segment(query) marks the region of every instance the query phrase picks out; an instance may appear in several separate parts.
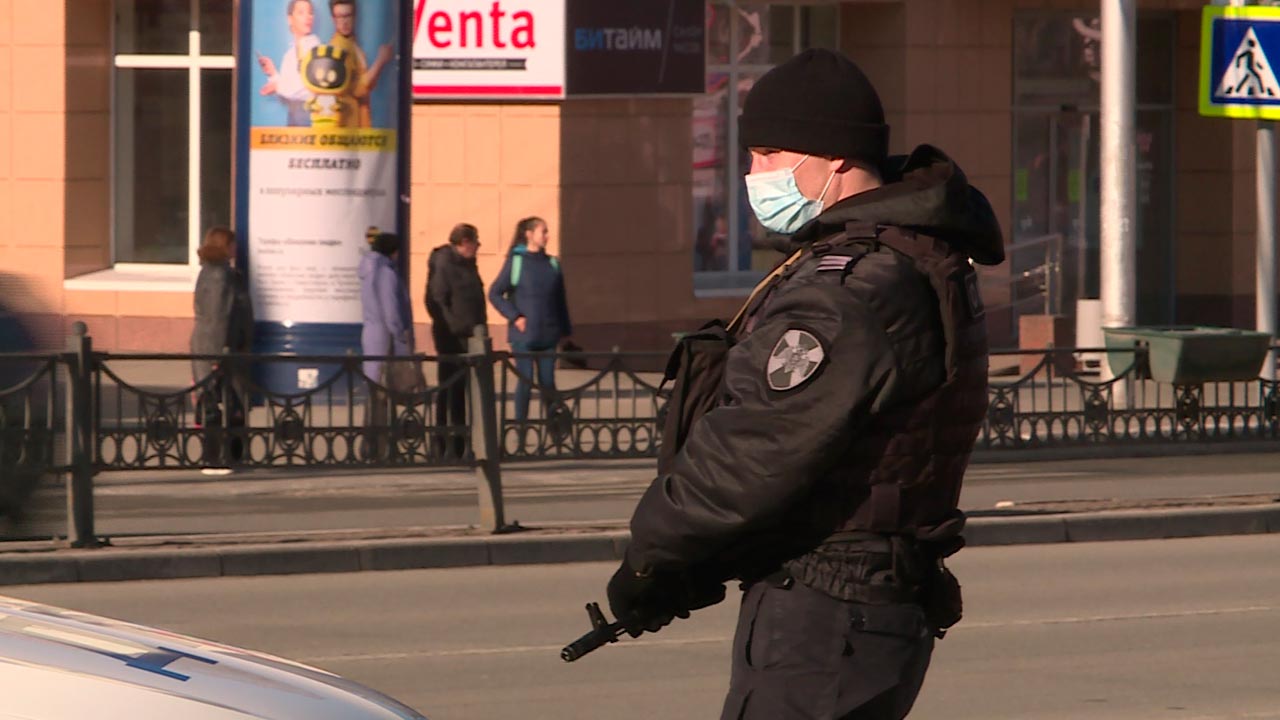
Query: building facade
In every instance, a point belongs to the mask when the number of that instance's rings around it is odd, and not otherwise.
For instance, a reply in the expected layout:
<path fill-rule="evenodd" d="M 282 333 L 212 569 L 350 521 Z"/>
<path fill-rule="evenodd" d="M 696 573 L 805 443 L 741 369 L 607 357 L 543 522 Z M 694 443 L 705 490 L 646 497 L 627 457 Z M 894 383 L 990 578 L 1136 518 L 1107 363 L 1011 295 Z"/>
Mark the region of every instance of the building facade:
<path fill-rule="evenodd" d="M 1018 315 L 1072 315 L 1098 292 L 1098 110 L 1099 30 L 1097 0 L 888 0 L 861 2 L 715 0 L 706 5 L 706 93 L 689 96 L 571 98 L 559 101 L 417 102 L 412 108 L 410 282 L 420 349 L 431 351 L 423 298 L 427 256 L 457 222 L 473 222 L 481 233 L 480 269 L 486 283 L 496 276 L 519 218 L 537 214 L 550 222 L 552 252 L 561 256 L 578 343 L 591 350 L 668 348 L 672 333 L 730 313 L 780 257 L 763 246 L 741 182 L 747 155 L 738 147 L 734 118 L 754 79 L 804 47 L 838 47 L 866 69 L 883 96 L 896 153 L 926 142 L 949 152 L 994 205 L 1011 249 L 1005 265 L 984 271 L 983 286 L 996 346 L 1017 345 Z M 196 244 L 204 227 L 232 222 L 234 5 L 230 0 L 0 0 L 0 293 L 6 306 L 29 317 L 46 343 L 58 344 L 70 321 L 85 321 L 99 349 L 184 351 L 191 331 Z M 1197 115 L 1201 1 L 1140 0 L 1137 144 L 1139 184 L 1138 270 L 1139 322 L 1252 326 L 1254 317 L 1254 125 Z M 505 323 L 492 310 L 488 320 L 500 347 L 505 341 Z"/>

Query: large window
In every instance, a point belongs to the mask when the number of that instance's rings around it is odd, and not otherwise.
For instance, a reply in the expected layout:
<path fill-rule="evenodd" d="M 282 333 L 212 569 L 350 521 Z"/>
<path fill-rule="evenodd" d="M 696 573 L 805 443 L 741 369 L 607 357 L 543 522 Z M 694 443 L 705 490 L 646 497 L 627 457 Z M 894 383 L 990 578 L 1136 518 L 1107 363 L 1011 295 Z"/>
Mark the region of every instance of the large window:
<path fill-rule="evenodd" d="M 749 155 L 738 146 L 737 118 L 747 93 L 759 76 L 801 50 L 813 47 L 838 48 L 839 5 L 828 3 L 772 3 L 755 0 L 721 0 L 708 3 L 708 61 L 706 93 L 695 101 L 693 119 L 693 179 L 695 246 L 694 251 L 695 288 L 700 295 L 739 294 L 753 286 L 777 261 L 777 253 L 764 245 L 765 233 L 750 210 L 742 177 L 749 169 Z"/>
<path fill-rule="evenodd" d="M 113 160 L 113 258 L 116 263 L 195 264 L 195 250 L 205 226 L 231 223 L 232 53 L 233 3 L 226 0 L 117 0 L 114 7 Z"/>
<path fill-rule="evenodd" d="M 1007 249 L 1012 273 L 1029 273 L 1038 286 L 1037 269 L 1046 264 L 1044 238 L 1061 237 L 1058 280 L 1047 300 L 1036 292 L 1015 292 L 1015 316 L 1023 312 L 1075 314 L 1075 301 L 1100 296 L 1100 206 L 1099 125 L 1101 24 L 1095 12 L 1023 11 L 1014 20 L 1013 242 Z M 1137 28 L 1137 104 L 1135 136 L 1137 171 L 1137 316 L 1142 324 L 1168 323 L 1173 319 L 1173 209 L 1174 53 L 1176 36 L 1173 16 L 1166 13 L 1139 13 Z"/>

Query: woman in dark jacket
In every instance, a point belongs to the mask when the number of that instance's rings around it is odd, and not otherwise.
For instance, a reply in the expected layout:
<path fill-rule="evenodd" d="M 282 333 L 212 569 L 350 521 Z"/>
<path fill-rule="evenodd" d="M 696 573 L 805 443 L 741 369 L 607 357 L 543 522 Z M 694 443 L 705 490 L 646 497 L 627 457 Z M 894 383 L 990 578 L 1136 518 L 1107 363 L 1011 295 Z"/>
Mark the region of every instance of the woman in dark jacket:
<path fill-rule="evenodd" d="M 563 277 L 558 260 L 545 252 L 549 236 L 547 223 L 539 217 L 528 217 L 517 224 L 511 250 L 505 264 L 489 290 L 490 303 L 509 321 L 509 338 L 513 351 L 518 354 L 516 362 L 518 374 L 515 401 L 515 418 L 520 421 L 527 420 L 531 391 L 527 378 L 534 377 L 534 359 L 523 354 L 549 352 L 536 360 L 537 382 L 544 399 L 555 391 L 555 358 L 553 353 L 559 342 L 572 334 Z"/>
<path fill-rule="evenodd" d="M 201 265 L 194 292 L 194 325 L 190 343 L 191 353 L 197 355 L 214 355 L 251 352 L 254 318 L 250 296 L 243 275 L 231 264 L 236 252 L 235 234 L 229 228 L 214 227 L 207 231 L 197 252 Z M 215 430 L 223 425 L 223 414 L 227 416 L 226 427 L 231 428 L 244 427 L 244 401 L 242 383 L 236 378 L 222 375 L 204 388 L 197 407 L 197 421 L 208 430 L 204 442 L 205 473 L 227 474 L 226 460 L 238 460 L 242 454 L 243 442 L 238 436 L 231 439 L 229 458 L 222 458 L 221 435 Z M 217 369 L 217 363 L 209 359 L 194 359 L 193 364 L 194 382 L 199 383 Z"/>

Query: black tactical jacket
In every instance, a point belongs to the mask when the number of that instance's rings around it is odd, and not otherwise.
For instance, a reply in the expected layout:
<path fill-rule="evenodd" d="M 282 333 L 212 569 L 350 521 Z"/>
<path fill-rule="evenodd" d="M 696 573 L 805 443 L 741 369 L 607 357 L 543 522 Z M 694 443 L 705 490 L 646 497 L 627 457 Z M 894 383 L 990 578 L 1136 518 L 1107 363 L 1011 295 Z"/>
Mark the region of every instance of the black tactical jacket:
<path fill-rule="evenodd" d="M 751 562 L 777 567 L 810 553 L 850 519 L 829 511 L 832 484 L 847 483 L 850 463 L 867 454 L 866 443 L 880 419 L 913 407 L 942 385 L 946 372 L 944 339 L 937 295 L 910 258 L 872 242 L 854 263 L 843 245 L 821 255 L 807 254 L 751 316 L 747 331 L 728 354 L 720 404 L 696 422 L 668 472 L 652 482 L 633 513 L 628 560 L 636 569 L 689 571 L 731 557 L 751 556 Z M 882 188 L 841 201 L 790 239 L 797 246 L 830 240 L 854 222 L 909 228 L 943 240 L 984 265 L 1004 260 L 999 227 L 987 201 L 943 153 L 923 145 L 906 158 L 897 159 Z"/>

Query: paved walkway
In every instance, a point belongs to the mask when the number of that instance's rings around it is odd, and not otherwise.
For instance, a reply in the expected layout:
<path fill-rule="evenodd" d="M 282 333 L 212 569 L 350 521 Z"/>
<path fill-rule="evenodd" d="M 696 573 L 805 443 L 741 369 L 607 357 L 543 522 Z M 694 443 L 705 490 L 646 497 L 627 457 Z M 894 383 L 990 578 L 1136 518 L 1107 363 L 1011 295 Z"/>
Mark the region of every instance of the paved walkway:
<path fill-rule="evenodd" d="M 520 522 L 518 531 L 496 535 L 476 526 L 476 480 L 469 472 L 266 472 L 211 479 L 192 472 L 102 474 L 96 488 L 97 530 L 111 545 L 93 550 L 70 549 L 40 538 L 61 530 L 63 498 L 52 488 L 28 526 L 8 531 L 27 534 L 27 539 L 0 542 L 0 584 L 64 581 L 345 571 L 617 559 L 627 540 L 626 519 L 652 476 L 652 464 L 633 462 L 597 463 L 578 462 L 506 467 L 503 473 L 509 520 Z M 1280 532 L 1280 474 L 1274 453 L 1165 458 L 1123 458 L 975 465 L 968 475 L 961 504 L 971 517 L 966 536 L 972 545 L 1088 541 Z"/>

